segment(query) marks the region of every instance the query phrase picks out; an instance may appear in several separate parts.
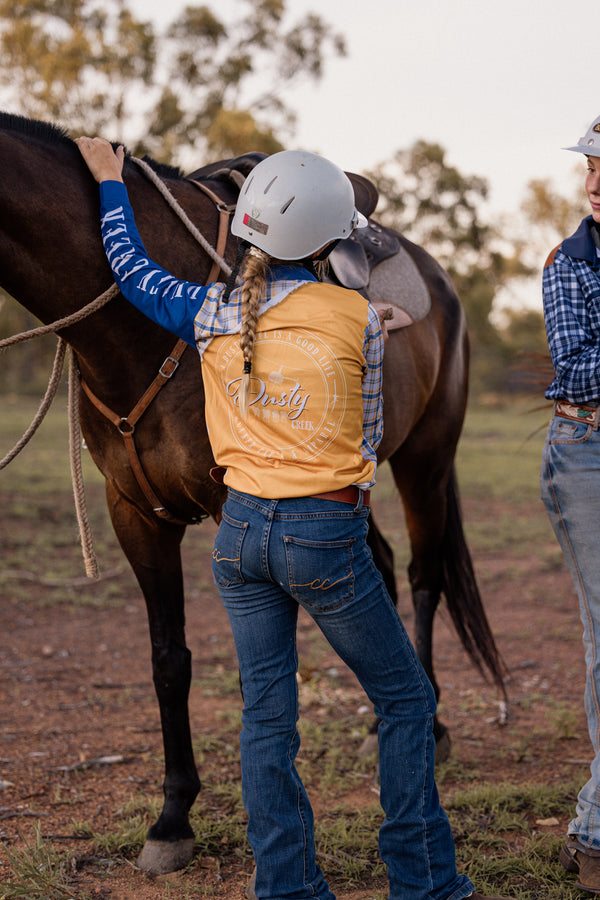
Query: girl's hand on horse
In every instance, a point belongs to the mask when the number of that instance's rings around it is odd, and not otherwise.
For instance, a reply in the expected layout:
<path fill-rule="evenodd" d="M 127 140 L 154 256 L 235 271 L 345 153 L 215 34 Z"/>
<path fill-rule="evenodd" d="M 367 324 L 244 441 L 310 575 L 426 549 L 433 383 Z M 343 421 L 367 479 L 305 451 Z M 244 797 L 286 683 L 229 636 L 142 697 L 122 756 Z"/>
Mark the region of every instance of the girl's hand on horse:
<path fill-rule="evenodd" d="M 83 136 L 76 139 L 74 139 L 92 175 L 98 183 L 107 180 L 122 181 L 122 174 L 124 155 L 124 147 L 119 145 L 115 152 L 108 141 L 98 137 L 92 138 Z"/>

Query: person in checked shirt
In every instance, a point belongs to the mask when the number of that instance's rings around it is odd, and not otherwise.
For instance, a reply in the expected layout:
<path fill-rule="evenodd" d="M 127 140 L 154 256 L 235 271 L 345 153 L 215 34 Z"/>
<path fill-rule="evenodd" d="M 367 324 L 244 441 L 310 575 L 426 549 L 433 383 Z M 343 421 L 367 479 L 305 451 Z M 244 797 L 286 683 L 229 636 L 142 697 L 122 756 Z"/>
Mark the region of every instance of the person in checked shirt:
<path fill-rule="evenodd" d="M 122 294 L 155 321 L 198 348 L 202 361 L 208 431 L 218 471 L 228 490 L 213 551 L 213 575 L 231 623 L 240 667 L 243 697 L 241 744 L 242 790 L 256 870 L 254 890 L 258 900 L 335 900 L 316 858 L 313 811 L 294 762 L 299 748 L 296 630 L 299 607 L 306 609 L 340 657 L 358 677 L 380 718 L 380 797 L 385 816 L 380 832 L 380 851 L 388 870 L 391 900 L 457 900 L 476 895 L 469 879 L 456 871 L 454 842 L 448 820 L 440 804 L 434 777 L 434 694 L 367 547 L 369 491 L 375 481 L 376 453 L 383 429 L 381 387 L 383 338 L 376 310 L 358 293 L 317 281 L 313 263 L 367 222 L 355 208 L 353 189 L 345 173 L 327 159 L 302 151 L 283 151 L 258 163 L 242 187 L 231 230 L 246 244 L 240 286 L 217 284 L 205 286 L 179 281 L 146 256 L 122 180 L 123 151 L 99 139 L 80 138 L 77 145 L 100 187 L 102 233 L 107 256 Z"/>
<path fill-rule="evenodd" d="M 593 750 L 590 778 L 579 792 L 575 812 L 559 857 L 564 867 L 577 875 L 577 887 L 592 894 L 600 892 L 600 429 L 600 116 L 594 120 L 575 146 L 564 148 L 584 155 L 587 168 L 585 186 L 591 212 L 580 224 L 576 232 L 561 243 L 548 257 L 543 273 L 543 304 L 548 343 L 555 375 L 544 396 L 554 401 L 554 411 L 545 442 L 541 474 L 542 499 L 568 565 L 579 597 L 586 665 L 585 707 Z"/>

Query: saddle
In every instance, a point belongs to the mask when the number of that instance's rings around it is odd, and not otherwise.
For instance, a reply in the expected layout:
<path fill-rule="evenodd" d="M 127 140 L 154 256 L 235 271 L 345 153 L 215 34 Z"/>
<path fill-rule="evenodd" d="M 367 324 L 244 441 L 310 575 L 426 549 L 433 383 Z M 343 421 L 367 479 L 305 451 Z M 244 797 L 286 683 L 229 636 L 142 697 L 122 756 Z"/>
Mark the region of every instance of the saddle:
<path fill-rule="evenodd" d="M 329 273 L 324 280 L 357 291 L 374 304 L 382 320 L 387 320 L 387 330 L 405 327 L 428 313 L 430 303 L 428 291 L 422 279 L 418 276 L 418 290 L 414 295 L 416 266 L 402 245 L 396 233 L 379 225 L 370 218 L 377 205 L 379 197 L 377 189 L 369 179 L 355 173 L 345 172 L 353 186 L 356 208 L 368 219 L 368 227 L 358 230 L 347 240 L 339 242 L 329 256 Z M 217 180 L 234 186 L 238 193 L 250 171 L 268 155 L 255 150 L 237 157 L 209 164 L 191 173 L 187 178 L 194 181 Z M 386 268 L 382 268 L 378 274 L 379 285 L 374 290 L 373 271 L 384 262 L 393 257 L 399 257 L 393 267 L 393 281 L 398 285 L 398 277 L 402 281 L 406 270 L 410 270 L 411 294 L 409 299 L 402 299 L 396 290 L 388 290 Z M 383 295 L 379 301 L 377 295 Z"/>

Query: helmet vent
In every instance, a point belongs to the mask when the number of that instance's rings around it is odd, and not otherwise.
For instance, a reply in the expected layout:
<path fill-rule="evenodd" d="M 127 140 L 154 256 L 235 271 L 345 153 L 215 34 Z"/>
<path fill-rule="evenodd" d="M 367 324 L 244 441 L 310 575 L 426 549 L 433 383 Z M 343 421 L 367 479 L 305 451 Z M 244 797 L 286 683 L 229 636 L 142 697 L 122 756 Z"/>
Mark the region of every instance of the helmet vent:
<path fill-rule="evenodd" d="M 246 180 L 245 185 L 244 183 L 243 193 L 246 194 L 251 186 L 253 181 L 254 181 L 254 175 L 250 175 Z"/>
<path fill-rule="evenodd" d="M 270 190 L 274 183 L 277 179 L 278 176 L 275 176 L 267 185 L 264 190 L 264 194 L 267 194 L 269 190 Z"/>
<path fill-rule="evenodd" d="M 280 211 L 280 214 L 283 215 L 287 210 L 293 202 L 295 200 L 295 196 L 293 196 L 281 207 Z"/>

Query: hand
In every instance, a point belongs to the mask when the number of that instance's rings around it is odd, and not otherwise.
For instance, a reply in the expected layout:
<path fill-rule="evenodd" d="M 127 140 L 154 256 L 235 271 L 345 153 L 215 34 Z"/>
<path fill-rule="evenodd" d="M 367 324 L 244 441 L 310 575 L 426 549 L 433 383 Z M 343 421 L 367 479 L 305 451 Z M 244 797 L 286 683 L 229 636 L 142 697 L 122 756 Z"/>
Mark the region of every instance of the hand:
<path fill-rule="evenodd" d="M 116 152 L 108 141 L 98 137 L 92 138 L 83 136 L 74 140 L 75 141 L 92 175 L 98 183 L 107 180 L 123 181 L 122 174 L 124 155 L 124 146 L 118 146 Z"/>

